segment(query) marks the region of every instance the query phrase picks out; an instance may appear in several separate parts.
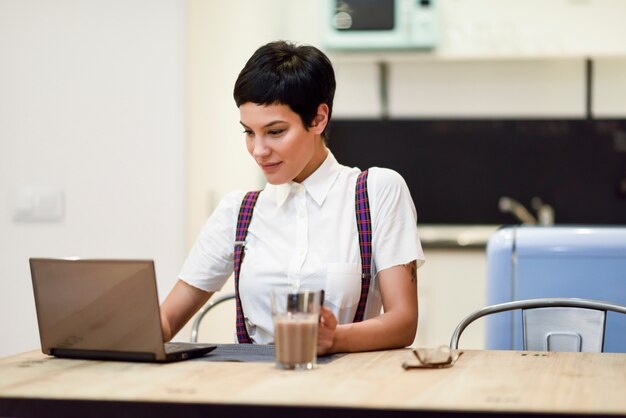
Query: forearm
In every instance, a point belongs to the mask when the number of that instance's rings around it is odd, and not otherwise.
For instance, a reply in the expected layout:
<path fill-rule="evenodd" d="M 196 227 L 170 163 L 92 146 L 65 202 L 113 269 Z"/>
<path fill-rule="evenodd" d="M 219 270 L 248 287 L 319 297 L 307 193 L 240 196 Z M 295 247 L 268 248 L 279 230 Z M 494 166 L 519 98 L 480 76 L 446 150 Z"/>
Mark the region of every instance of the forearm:
<path fill-rule="evenodd" d="M 161 306 L 161 321 L 164 341 L 168 341 L 180 331 L 180 330 L 207 301 L 213 293 L 204 291 L 196 288 L 179 279 L 176 284 Z"/>
<path fill-rule="evenodd" d="M 411 344 L 415 338 L 417 327 L 417 314 L 413 315 L 403 312 L 388 312 L 376 317 L 361 322 L 339 325 L 337 326 L 332 346 L 329 352 L 352 352 L 399 348 L 407 346 Z"/>

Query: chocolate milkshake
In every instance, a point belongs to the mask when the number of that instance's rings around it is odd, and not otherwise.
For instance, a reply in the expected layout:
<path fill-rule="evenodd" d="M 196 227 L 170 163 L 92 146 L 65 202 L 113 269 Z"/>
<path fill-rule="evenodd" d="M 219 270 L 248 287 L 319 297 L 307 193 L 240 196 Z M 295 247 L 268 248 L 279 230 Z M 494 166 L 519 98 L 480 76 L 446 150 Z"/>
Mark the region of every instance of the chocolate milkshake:
<path fill-rule="evenodd" d="M 321 296 L 321 291 L 289 287 L 274 288 L 270 293 L 271 299 L 272 313 L 274 320 L 274 338 L 276 358 L 276 367 L 284 369 L 307 370 L 314 369 L 316 362 L 318 326 Z"/>
<path fill-rule="evenodd" d="M 297 313 L 295 314 L 287 313 L 275 316 L 275 345 L 277 366 L 282 368 L 293 369 L 312 369 L 315 365 L 317 348 L 318 314 Z"/>

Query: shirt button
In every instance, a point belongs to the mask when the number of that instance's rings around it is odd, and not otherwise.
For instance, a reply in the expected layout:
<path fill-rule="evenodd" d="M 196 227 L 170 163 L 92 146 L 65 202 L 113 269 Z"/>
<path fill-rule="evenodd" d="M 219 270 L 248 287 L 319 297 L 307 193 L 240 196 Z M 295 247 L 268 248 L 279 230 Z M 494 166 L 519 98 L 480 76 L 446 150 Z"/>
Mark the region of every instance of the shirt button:
<path fill-rule="evenodd" d="M 299 250 L 299 255 L 304 255 L 305 254 L 305 250 L 304 249 L 300 249 L 302 250 Z"/>
<path fill-rule="evenodd" d="M 299 212 L 298 215 L 299 218 L 301 219 L 305 218 L 305 216 L 304 212 Z"/>

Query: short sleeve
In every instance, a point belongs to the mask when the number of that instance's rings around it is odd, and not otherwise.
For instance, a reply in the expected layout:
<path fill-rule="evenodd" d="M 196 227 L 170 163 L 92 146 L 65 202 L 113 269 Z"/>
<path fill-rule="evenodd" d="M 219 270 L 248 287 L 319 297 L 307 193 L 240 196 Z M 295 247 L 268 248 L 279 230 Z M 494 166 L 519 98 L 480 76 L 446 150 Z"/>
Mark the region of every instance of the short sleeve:
<path fill-rule="evenodd" d="M 211 292 L 220 290 L 233 271 L 233 258 L 236 222 L 239 209 L 245 193 L 238 191 L 230 193 L 224 197 L 204 225 L 180 271 L 179 278 L 194 287 Z"/>
<path fill-rule="evenodd" d="M 417 229 L 417 213 L 410 192 L 402 176 L 394 170 L 374 167 L 369 170 L 368 179 L 368 192 L 370 204 L 372 227 L 372 240 L 373 262 L 377 271 L 416 260 L 419 268 L 425 260 Z"/>

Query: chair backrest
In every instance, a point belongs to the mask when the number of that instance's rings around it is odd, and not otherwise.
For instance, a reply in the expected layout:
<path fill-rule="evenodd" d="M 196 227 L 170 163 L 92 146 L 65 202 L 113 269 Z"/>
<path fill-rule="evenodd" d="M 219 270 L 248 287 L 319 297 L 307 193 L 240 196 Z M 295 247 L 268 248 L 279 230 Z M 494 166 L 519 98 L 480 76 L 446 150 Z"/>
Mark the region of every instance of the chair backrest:
<path fill-rule="evenodd" d="M 206 315 L 210 311 L 217 306 L 227 301 L 235 299 L 235 293 L 228 293 L 212 299 L 200 309 L 193 320 L 190 341 L 194 343 L 198 342 L 198 335 L 200 326 L 202 321 Z"/>
<path fill-rule="evenodd" d="M 467 326 L 479 318 L 496 313 L 514 310 L 522 310 L 523 345 L 524 350 L 539 351 L 570 351 L 599 352 L 603 351 L 606 316 L 606 311 L 611 311 L 626 314 L 626 306 L 601 301 L 572 298 L 545 298 L 514 301 L 486 307 L 469 315 L 462 320 L 454 331 L 450 344 L 451 349 L 457 349 L 459 340 L 462 333 Z"/>

